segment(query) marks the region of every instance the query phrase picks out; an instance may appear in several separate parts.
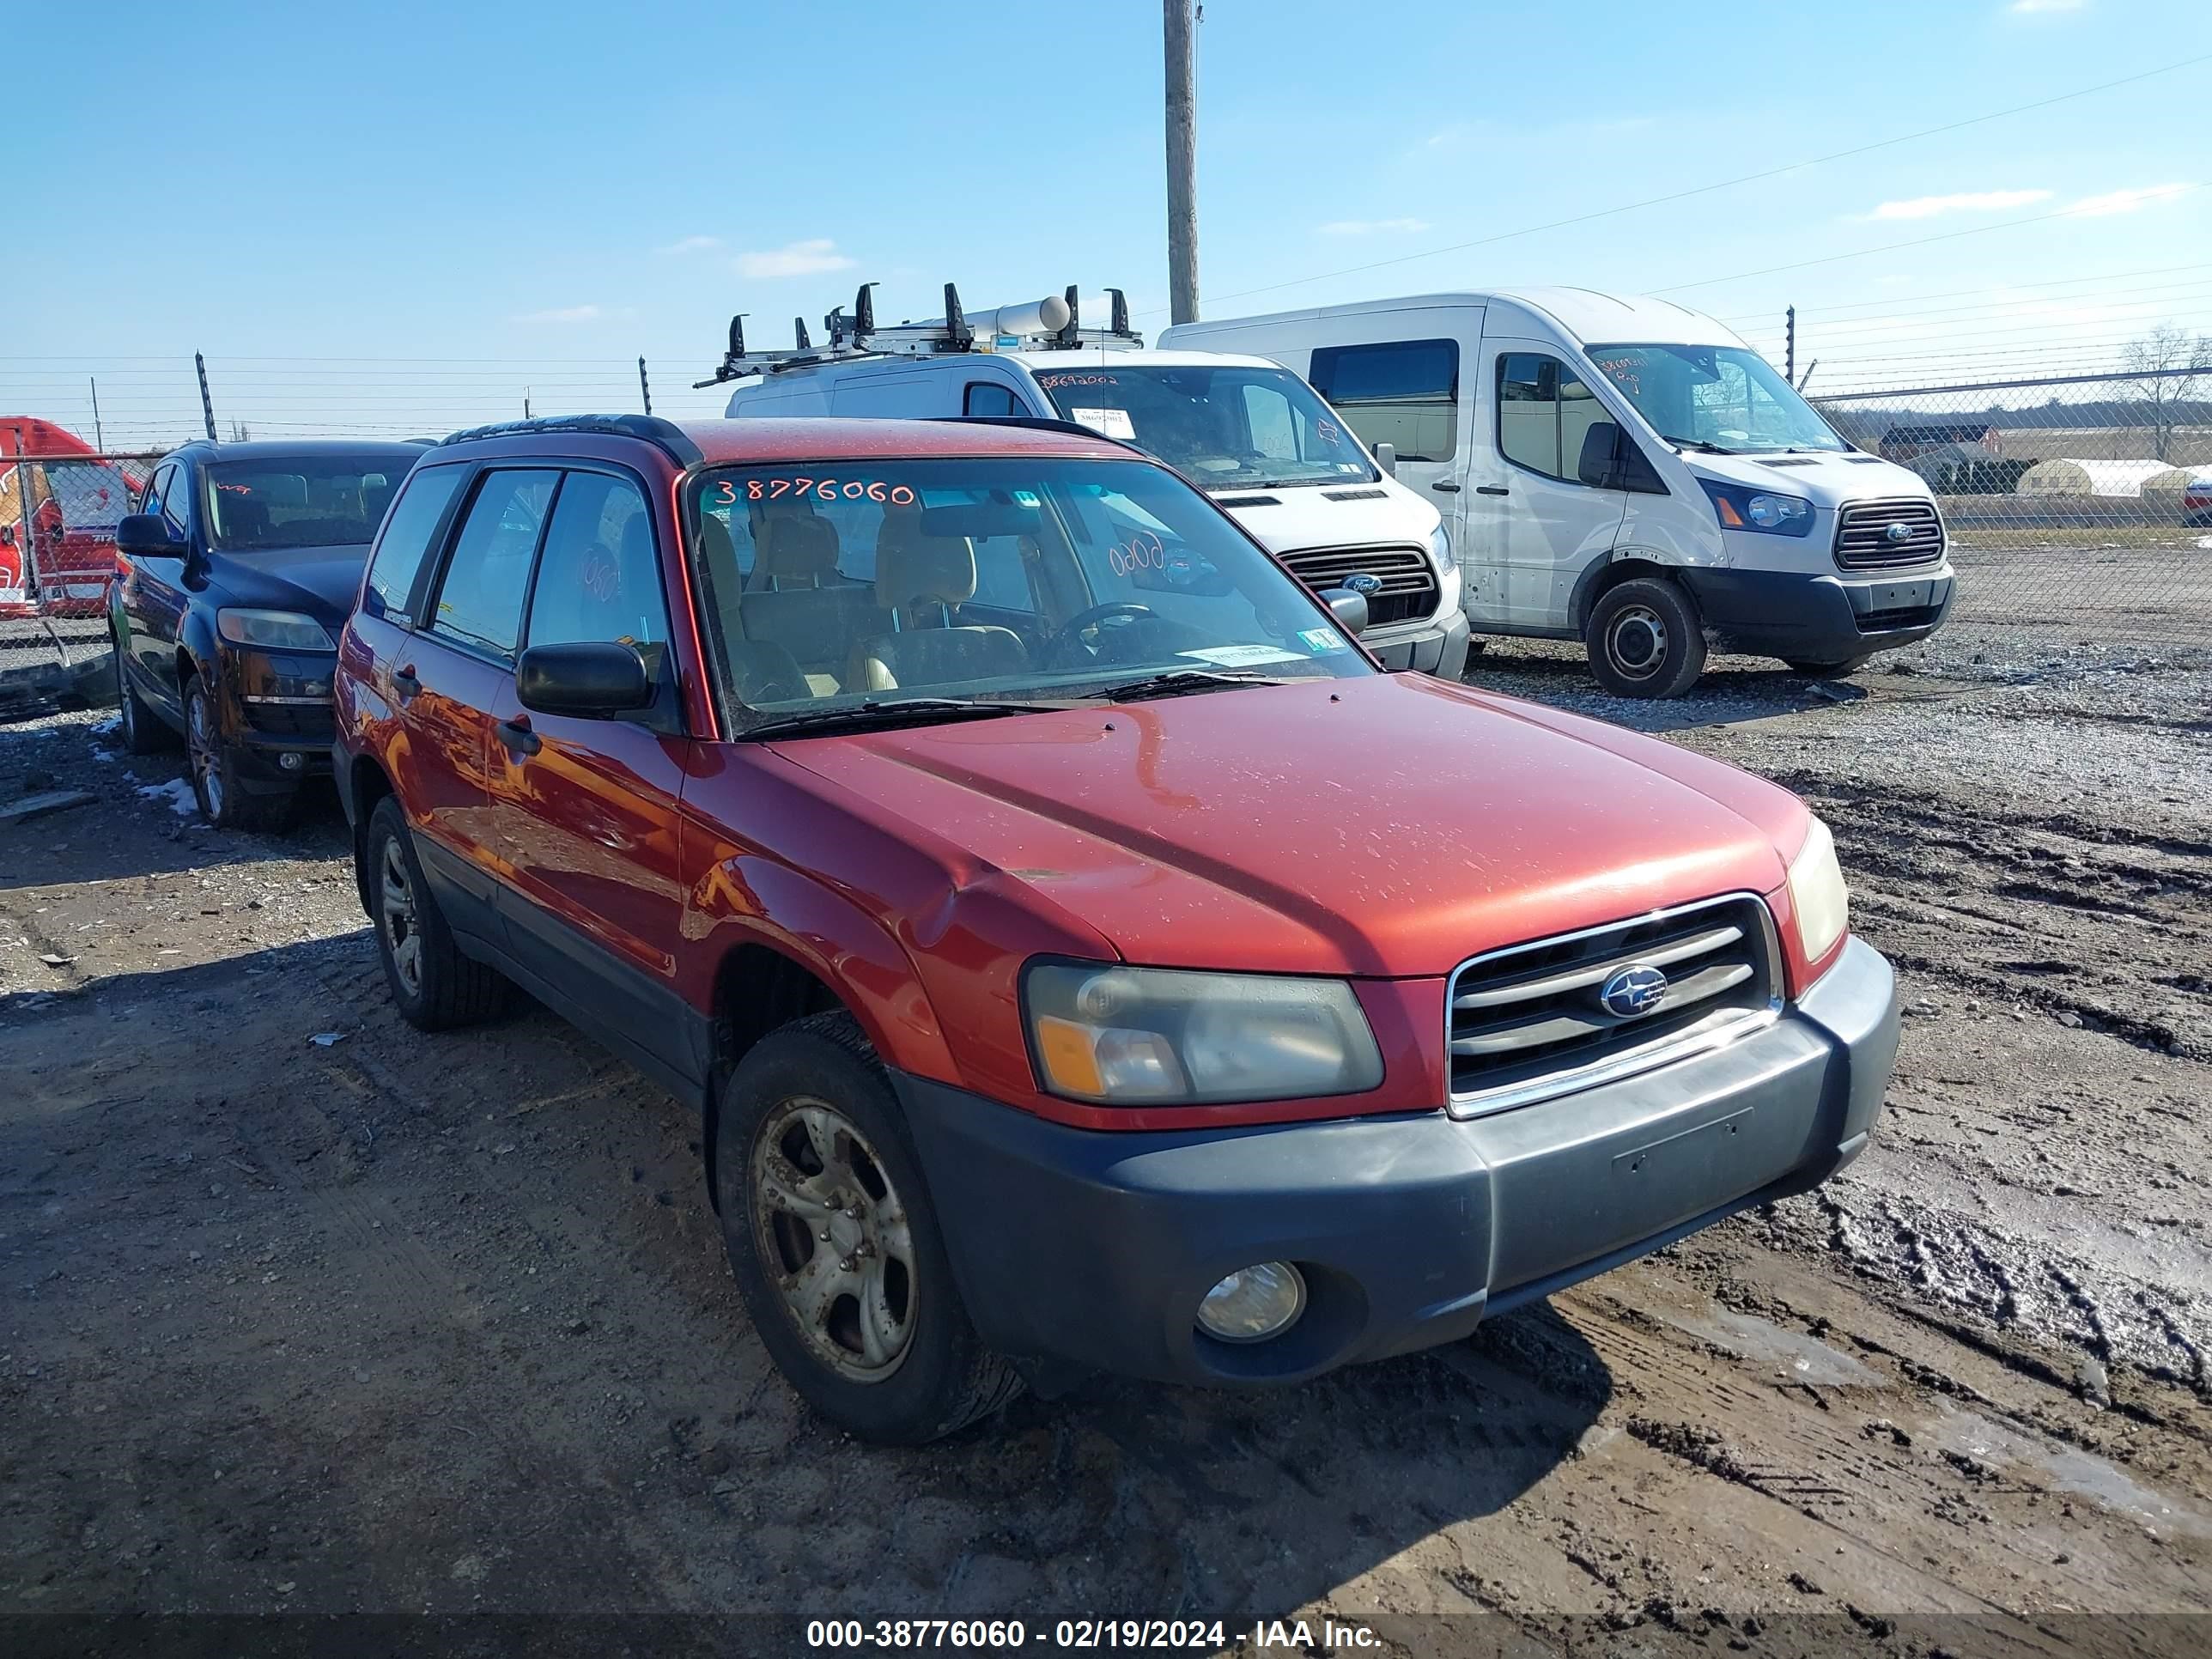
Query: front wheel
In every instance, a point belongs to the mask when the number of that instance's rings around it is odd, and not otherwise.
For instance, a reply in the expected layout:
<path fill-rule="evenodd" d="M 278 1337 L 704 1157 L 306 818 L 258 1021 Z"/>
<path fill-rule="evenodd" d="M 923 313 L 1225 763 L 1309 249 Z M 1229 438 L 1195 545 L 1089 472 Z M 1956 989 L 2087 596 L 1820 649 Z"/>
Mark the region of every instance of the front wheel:
<path fill-rule="evenodd" d="M 279 830 L 289 823 L 297 791 L 289 787 L 274 793 L 253 791 L 241 781 L 240 760 L 235 747 L 223 738 L 214 697 L 204 676 L 195 674 L 185 687 L 186 744 L 193 789 L 203 817 L 213 827 L 226 830 Z"/>
<path fill-rule="evenodd" d="M 1846 659 L 1831 661 L 1785 659 L 1785 664 L 1794 673 L 1814 680 L 1832 680 L 1847 678 L 1869 661 L 1872 653 Z"/>
<path fill-rule="evenodd" d="M 1701 620 L 1689 596 L 1671 580 L 1646 576 L 1626 580 L 1606 591 L 1595 603 L 1585 630 L 1586 648 L 1594 676 L 1604 690 L 1617 696 L 1653 699 L 1672 698 L 1684 694 L 1701 674 L 1707 655 Z"/>
<path fill-rule="evenodd" d="M 838 1012 L 805 1018 L 764 1037 L 736 1066 L 718 1074 L 714 1165 L 725 1246 L 753 1324 L 779 1369 L 815 1412 L 860 1439 L 913 1446 L 937 1439 L 1006 1404 L 1022 1386 L 1009 1361 L 986 1348 L 972 1326 L 954 1283 L 939 1225 L 886 1074 L 852 1016 Z"/>

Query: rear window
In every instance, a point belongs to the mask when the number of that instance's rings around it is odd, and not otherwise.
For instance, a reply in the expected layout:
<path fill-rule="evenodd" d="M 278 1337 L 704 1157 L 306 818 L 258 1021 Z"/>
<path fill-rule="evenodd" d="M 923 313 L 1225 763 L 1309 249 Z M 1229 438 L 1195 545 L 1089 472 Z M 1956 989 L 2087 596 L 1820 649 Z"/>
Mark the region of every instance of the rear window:
<path fill-rule="evenodd" d="M 207 467 L 210 540 L 217 550 L 234 551 L 368 544 L 411 465 L 412 457 L 332 457 L 217 462 Z"/>

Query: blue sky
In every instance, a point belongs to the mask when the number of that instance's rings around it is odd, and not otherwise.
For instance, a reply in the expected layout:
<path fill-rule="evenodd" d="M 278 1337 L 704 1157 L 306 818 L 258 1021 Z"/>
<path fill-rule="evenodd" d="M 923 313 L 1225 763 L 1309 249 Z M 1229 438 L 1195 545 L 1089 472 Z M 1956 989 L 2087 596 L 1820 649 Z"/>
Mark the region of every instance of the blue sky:
<path fill-rule="evenodd" d="M 196 414 L 178 365 L 207 352 L 223 416 L 359 427 L 496 418 L 527 385 L 539 412 L 619 400 L 626 361 L 648 356 L 661 408 L 704 413 L 719 400 L 678 387 L 710 368 L 732 310 L 779 337 L 875 278 L 881 315 L 930 314 L 948 276 L 977 305 L 1120 284 L 1149 330 L 1165 324 L 1158 8 L 1147 0 L 1086 6 L 847 4 L 216 6 L 190 21 L 173 7 L 106 6 L 96 31 L 69 7 L 25 8 L 9 22 L 9 60 L 50 68 L 11 87 L 34 165 L 14 176 L 8 218 L 42 230 L 15 259 L 0 403 L 84 426 L 88 374 L 117 433 L 145 439 Z M 1763 180 L 1373 270 L 1353 269 L 1702 186 L 2085 88 L 2209 52 L 2200 0 L 1920 0 L 1920 3 L 1501 6 L 1406 0 L 1380 10 L 1316 0 L 1210 0 L 1200 33 L 1200 287 L 1211 316 L 1457 286 L 1545 281 L 1662 293 L 1727 318 L 1778 356 L 1781 308 L 1794 301 L 1825 383 L 2083 362 L 2158 319 L 2212 328 L 2212 63 Z"/>

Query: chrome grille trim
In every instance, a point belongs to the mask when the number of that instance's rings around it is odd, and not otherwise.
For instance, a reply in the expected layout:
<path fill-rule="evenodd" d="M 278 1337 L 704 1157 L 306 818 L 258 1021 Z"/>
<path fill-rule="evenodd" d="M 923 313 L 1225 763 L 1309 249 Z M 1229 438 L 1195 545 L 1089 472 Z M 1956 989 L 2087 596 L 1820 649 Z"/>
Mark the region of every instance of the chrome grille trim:
<path fill-rule="evenodd" d="M 1931 501 L 1913 497 L 1849 502 L 1840 509 L 1833 548 L 1833 561 L 1839 568 L 1850 571 L 1903 569 L 1941 562 L 1947 541 L 1937 509 Z M 1887 539 L 1887 530 L 1892 523 L 1905 523 L 1909 533 L 1905 540 L 1893 544 Z"/>
<path fill-rule="evenodd" d="M 1732 1043 L 1775 1023 L 1784 1008 L 1782 953 L 1771 916 L 1759 895 L 1741 891 L 1483 953 L 1455 968 L 1447 983 L 1444 1030 L 1449 1111 L 1455 1118 L 1474 1118 L 1610 1083 Z M 1669 1003 L 1650 1016 L 1621 1018 L 1598 1007 L 1558 1004 L 1561 994 L 1593 988 L 1627 965 L 1663 966 L 1715 957 L 1674 984 Z M 1541 1060 L 1543 1049 L 1561 1043 L 1595 1050 L 1557 1069 L 1506 1078 L 1493 1085 L 1479 1082 L 1482 1063 L 1504 1068 Z M 1541 957 L 1578 949 L 1601 952 L 1554 972 L 1543 971 Z M 1650 1041 L 1608 1043 L 1610 1034 L 1652 1022 Z M 1526 1020 L 1499 1020 L 1516 1002 L 1533 1005 Z M 1458 1073 L 1472 1064 L 1479 1080 L 1465 1087 Z M 1515 957 L 1526 958 L 1532 972 L 1515 975 Z M 1718 998 L 1731 999 L 1696 1015 L 1697 1006 Z M 1716 913 L 1711 927 L 1697 926 L 1705 913 Z M 1620 949 L 1607 948 L 1607 935 L 1620 936 Z"/>

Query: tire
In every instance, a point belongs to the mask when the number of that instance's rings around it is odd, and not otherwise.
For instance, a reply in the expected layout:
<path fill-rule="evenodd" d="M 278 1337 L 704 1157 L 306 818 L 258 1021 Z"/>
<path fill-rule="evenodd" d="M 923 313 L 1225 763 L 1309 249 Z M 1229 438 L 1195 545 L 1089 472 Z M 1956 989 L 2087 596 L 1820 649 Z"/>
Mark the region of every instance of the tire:
<path fill-rule="evenodd" d="M 838 1011 L 796 1020 L 762 1039 L 734 1068 L 718 1071 L 714 1169 L 726 1249 L 752 1322 L 782 1374 L 817 1414 L 862 1440 L 915 1446 L 936 1440 L 1005 1406 L 1023 1387 L 1010 1361 L 984 1347 L 962 1304 L 922 1174 L 886 1073 L 853 1017 Z"/>
<path fill-rule="evenodd" d="M 1833 680 L 1847 678 L 1870 660 L 1872 653 L 1851 658 L 1831 662 L 1785 659 L 1785 664 L 1794 673 L 1814 680 Z"/>
<path fill-rule="evenodd" d="M 481 1023 L 502 1011 L 507 983 L 495 969 L 461 952 L 425 880 L 398 799 L 387 795 L 378 801 L 369 818 L 365 840 L 369 911 L 386 981 L 401 1015 L 421 1030 L 437 1031 Z"/>
<path fill-rule="evenodd" d="M 112 635 L 120 738 L 126 751 L 135 756 L 147 756 L 176 748 L 175 733 L 139 696 L 131 684 L 125 665 L 125 647 L 120 637 Z"/>
<path fill-rule="evenodd" d="M 281 830 L 289 825 L 297 791 L 288 787 L 276 792 L 258 791 L 243 782 L 236 747 L 222 739 L 219 714 L 204 677 L 194 674 L 185 684 L 185 745 L 193 789 L 204 819 L 211 826 L 224 830 Z"/>
<path fill-rule="evenodd" d="M 1593 674 L 1603 690 L 1617 696 L 1648 699 L 1673 698 L 1688 690 L 1702 672 L 1707 655 L 1701 620 L 1689 596 L 1671 580 L 1650 577 L 1631 579 L 1605 591 L 1595 605 L 1585 630 L 1585 643 Z"/>

